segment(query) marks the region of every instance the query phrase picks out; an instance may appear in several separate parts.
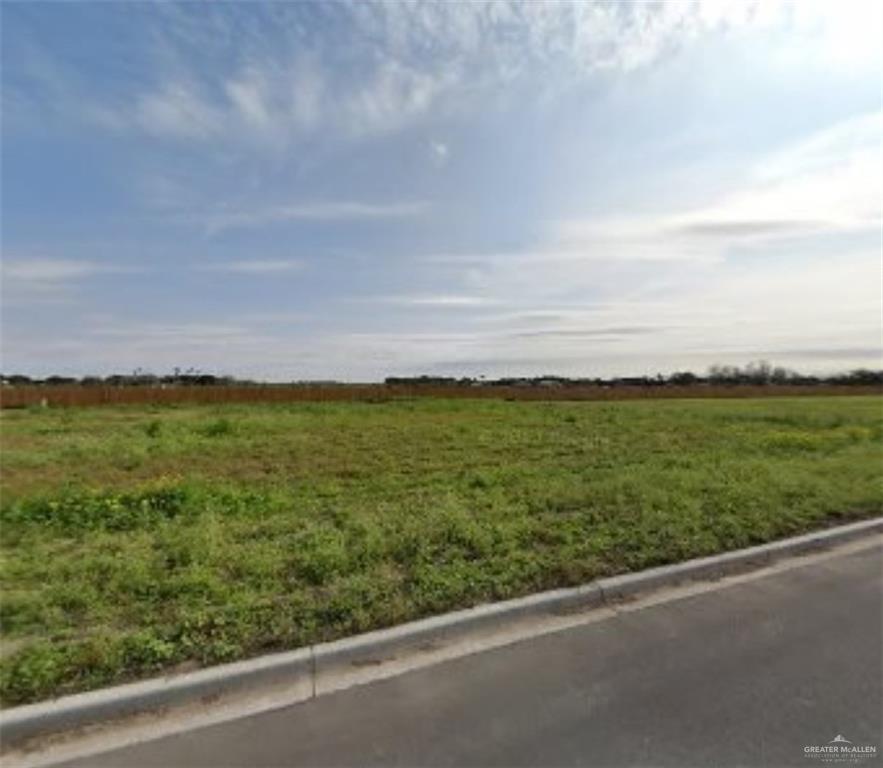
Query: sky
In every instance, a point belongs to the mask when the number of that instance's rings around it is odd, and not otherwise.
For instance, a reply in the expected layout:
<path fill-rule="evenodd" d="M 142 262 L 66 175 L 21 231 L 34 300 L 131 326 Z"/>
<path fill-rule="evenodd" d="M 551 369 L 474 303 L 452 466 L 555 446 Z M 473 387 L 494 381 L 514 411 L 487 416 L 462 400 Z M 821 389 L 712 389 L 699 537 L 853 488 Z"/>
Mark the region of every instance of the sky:
<path fill-rule="evenodd" d="M 278 381 L 316 379 L 371 381 L 390 375 L 514 376 L 519 375 L 613 376 L 664 373 L 763 359 L 809 373 L 882 366 L 881 229 L 883 225 L 883 4 L 874 2 L 598 3 L 106 3 L 2 2 L 2 371 L 8 373 L 83 375 L 185 369 Z"/>

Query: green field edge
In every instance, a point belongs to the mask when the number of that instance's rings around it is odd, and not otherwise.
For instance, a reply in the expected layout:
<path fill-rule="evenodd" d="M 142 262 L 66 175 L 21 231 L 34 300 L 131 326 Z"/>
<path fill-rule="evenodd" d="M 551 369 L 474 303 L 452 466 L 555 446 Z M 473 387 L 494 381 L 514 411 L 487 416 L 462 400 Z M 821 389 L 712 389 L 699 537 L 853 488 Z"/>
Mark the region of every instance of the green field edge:
<path fill-rule="evenodd" d="M 7 707 L 327 642 L 443 613 L 766 543 L 882 514 L 883 400 L 877 397 L 764 400 L 556 404 L 429 401 L 410 403 L 162 408 L 21 412 L 4 422 L 4 496 L 0 508 L 0 701 Z M 166 474 L 169 465 L 187 467 L 187 473 Z M 70 482 L 78 472 L 90 481 Z"/>

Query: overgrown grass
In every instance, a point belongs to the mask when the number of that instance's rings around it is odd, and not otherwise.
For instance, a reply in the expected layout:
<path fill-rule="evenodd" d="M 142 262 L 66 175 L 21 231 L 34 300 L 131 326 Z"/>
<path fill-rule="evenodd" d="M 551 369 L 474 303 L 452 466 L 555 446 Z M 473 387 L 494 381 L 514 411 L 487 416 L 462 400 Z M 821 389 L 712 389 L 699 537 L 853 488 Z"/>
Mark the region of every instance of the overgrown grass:
<path fill-rule="evenodd" d="M 879 514 L 883 505 L 881 399 L 873 397 L 757 400 L 548 403 L 424 400 L 379 403 L 42 409 L 2 413 L 2 571 L 0 696 L 9 705 L 142 677 L 185 665 L 217 663 L 270 650 L 299 646 L 447 610 L 764 541 L 850 519 Z"/>

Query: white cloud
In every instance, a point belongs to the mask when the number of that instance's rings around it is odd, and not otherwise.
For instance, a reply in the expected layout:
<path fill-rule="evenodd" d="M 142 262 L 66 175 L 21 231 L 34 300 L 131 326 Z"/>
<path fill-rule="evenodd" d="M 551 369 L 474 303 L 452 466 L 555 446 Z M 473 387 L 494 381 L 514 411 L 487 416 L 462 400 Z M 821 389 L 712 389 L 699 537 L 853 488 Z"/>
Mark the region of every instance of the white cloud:
<path fill-rule="evenodd" d="M 0 284 L 4 306 L 26 306 L 30 304 L 62 303 L 70 301 L 77 286 L 86 279 L 99 275 L 130 274 L 141 270 L 135 268 L 96 261 L 33 257 L 17 257 L 11 259 L 4 257 L 0 269 Z"/>
<path fill-rule="evenodd" d="M 267 224 L 301 220 L 310 221 L 338 221 L 381 220 L 413 217 L 422 214 L 429 207 L 426 201 L 400 201 L 385 203 L 373 203 L 358 201 L 327 201 L 323 202 L 270 205 L 262 208 L 242 209 L 221 208 L 213 212 L 195 217 L 198 222 L 204 224 L 209 233 L 216 233 L 224 230 L 260 226 Z"/>
<path fill-rule="evenodd" d="M 138 126 L 152 135 L 191 139 L 202 139 L 218 135 L 226 126 L 226 117 L 222 110 L 208 101 L 195 86 L 178 82 L 165 83 L 159 90 L 144 94 L 139 97 L 134 108 L 134 118 Z M 125 124 L 126 118 L 121 115 L 114 116 L 109 108 L 104 108 L 103 115 L 106 122 L 113 117 L 118 125 Z"/>
<path fill-rule="evenodd" d="M 143 271 L 139 268 L 94 261 L 36 257 L 30 258 L 19 258 L 10 259 L 4 258 L 0 267 L 0 274 L 3 280 L 3 291 L 9 295 L 41 290 L 52 291 L 89 277 L 99 275 L 130 274 Z"/>
<path fill-rule="evenodd" d="M 425 258 L 426 265 L 458 271 L 462 291 L 517 310 L 471 317 L 471 327 L 483 329 L 467 350 L 459 345 L 438 352 L 451 366 L 490 364 L 501 370 L 578 369 L 588 357 L 605 361 L 605 371 L 704 366 L 716 360 L 743 362 L 763 354 L 814 369 L 871 363 L 868 351 L 879 347 L 881 310 L 879 236 L 882 221 L 880 113 L 847 120 L 758 159 L 730 189 L 704 207 L 614 217 L 606 216 L 551 222 L 545 238 L 530 249 L 503 253 L 441 254 Z M 658 334 L 604 333 L 604 329 L 638 328 L 657 328 Z M 853 350 L 847 356 L 819 350 Z"/>
<path fill-rule="evenodd" d="M 708 208 L 686 214 L 675 224 L 683 228 L 708 226 L 735 227 L 747 223 L 746 234 L 751 234 L 751 227 L 762 237 L 787 236 L 809 230 L 824 232 L 839 232 L 880 226 L 883 195 L 883 151 L 880 138 L 883 134 L 883 111 L 844 122 L 780 152 L 763 159 L 753 169 L 745 186 Z"/>
<path fill-rule="evenodd" d="M 249 260 L 240 260 L 207 266 L 206 270 L 244 274 L 252 274 L 256 275 L 269 274 L 297 271 L 303 268 L 303 263 L 295 260 L 283 260 L 251 259 Z"/>
<path fill-rule="evenodd" d="M 230 325 L 203 323 L 181 323 L 179 324 L 145 324 L 141 325 L 123 324 L 106 324 L 92 329 L 85 335 L 115 339 L 123 339 L 128 343 L 143 345 L 162 345 L 170 343 L 179 343 L 189 345 L 224 344 L 233 339 L 244 337 L 250 338 L 249 330 L 237 325 Z"/>
<path fill-rule="evenodd" d="M 429 140 L 428 147 L 432 163 L 437 167 L 442 167 L 447 164 L 450 156 L 449 146 L 445 143 L 437 140 Z"/>
<path fill-rule="evenodd" d="M 377 297 L 374 301 L 401 306 L 420 307 L 455 308 L 487 306 L 498 303 L 496 300 L 481 296 L 445 294 L 446 295 L 417 295 L 399 296 Z"/>
<path fill-rule="evenodd" d="M 97 96 L 76 75 L 76 65 L 55 59 L 52 51 L 32 49 L 25 68 L 32 90 L 10 82 L 3 93 L 13 116 L 67 118 L 72 114 L 109 131 L 139 130 L 173 140 L 247 142 L 273 151 L 303 137 L 361 138 L 395 131 L 429 115 L 483 106 L 502 97 L 508 84 L 540 75 L 546 97 L 568 93 L 568 86 L 599 73 L 625 74 L 650 66 L 681 47 L 708 35 L 748 29 L 777 30 L 803 47 L 793 55 L 821 59 L 826 66 L 879 67 L 883 56 L 878 32 L 883 16 L 878 3 L 784 2 L 752 0 L 648 3 L 566 2 L 521 2 L 503 0 L 479 3 L 351 3 L 322 9 L 323 24 L 305 18 L 302 4 L 250 6 L 247 16 L 222 5 L 196 10 L 168 5 L 154 15 L 150 32 L 155 72 L 145 72 L 130 95 Z M 230 40 L 236 39 L 235 55 L 231 56 Z"/>
<path fill-rule="evenodd" d="M 883 220 L 880 207 L 883 200 L 883 147 L 879 136 L 883 135 L 883 111 L 847 120 L 759 159 L 736 188 L 705 207 L 661 214 L 565 220 L 553 223 L 551 234 L 554 245 L 582 258 L 623 259 L 689 259 L 695 261 L 716 261 L 724 257 L 729 249 L 738 245 L 761 245 L 817 234 L 829 235 L 878 230 Z"/>
<path fill-rule="evenodd" d="M 228 97 L 245 121 L 258 128 L 263 129 L 270 125 L 272 119 L 267 102 L 266 91 L 266 85 L 258 73 L 247 73 L 237 79 L 231 80 L 226 83 L 226 90 Z"/>
<path fill-rule="evenodd" d="M 77 112 L 87 122 L 115 132 L 136 129 L 172 140 L 246 142 L 275 151 L 305 137 L 363 138 L 393 132 L 428 116 L 481 107 L 505 97 L 507 85 L 541 76 L 545 98 L 568 93 L 569 86 L 597 74 L 625 74 L 651 66 L 675 50 L 705 36 L 747 29 L 776 30 L 801 41 L 800 56 L 821 57 L 826 65 L 880 66 L 880 4 L 865 3 L 722 1 L 642 3 L 499 2 L 475 3 L 355 3 L 323 9 L 325 24 L 305 20 L 302 4 L 251 7 L 247 18 L 224 5 L 195 11 L 169 6 L 156 14 L 151 32 L 156 71 L 143 73 L 146 82 L 128 96 L 96 97 L 72 74 L 77 68 L 54 59 L 50 51 L 33 51 L 27 68 L 38 87 L 30 96 L 15 83 L 3 91 L 15 115 L 42 111 L 63 118 Z M 26 103 L 34 98 L 43 102 L 35 112 Z M 229 40 L 236 39 L 236 56 L 231 56 Z"/>
<path fill-rule="evenodd" d="M 164 6 L 157 16 L 175 18 L 149 35 L 163 52 L 132 59 L 152 63 L 114 86 L 92 74 L 92 84 L 77 77 L 75 61 L 34 63 L 29 86 L 9 89 L 10 104 L 34 123 L 69 120 L 72 113 L 106 131 L 143 133 L 192 145 L 174 149 L 174 168 L 151 167 L 142 191 L 179 221 L 198 224 L 211 233 L 287 222 L 390 221 L 421 216 L 430 206 L 421 200 L 350 200 L 262 203 L 267 168 L 307 173 L 291 178 L 291 188 L 319 181 L 317 195 L 330 194 L 340 179 L 320 175 L 330 142 L 385 136 L 413 125 L 425 142 L 409 148 L 439 167 L 452 159 L 447 137 L 457 137 L 456 156 L 468 158 L 469 130 L 498 126 L 475 116 L 525 96 L 550 99 L 578 95 L 600 114 L 598 144 L 604 143 L 604 110 L 626 90 L 616 82 L 706 35 L 763 27 L 763 39 L 745 38 L 775 64 L 791 55 L 802 71 L 823 71 L 820 61 L 849 68 L 879 60 L 879 8 L 831 3 L 484 3 L 365 3 L 311 7 L 311 24 L 299 19 L 302 5 L 215 6 L 190 13 L 186 6 Z M 308 341 L 256 333 L 248 321 L 127 328 L 106 354 L 141 364 L 129 343 L 150 347 L 151 365 L 187 357 L 209 368 L 222 352 L 246 370 L 288 351 L 333 375 L 346 370 L 364 376 L 447 363 L 476 366 L 600 366 L 631 358 L 639 373 L 669 356 L 699 360 L 714 354 L 755 355 L 763 348 L 789 355 L 823 349 L 864 350 L 879 342 L 879 256 L 866 245 L 881 224 L 881 114 L 876 112 L 832 127 L 759 159 L 722 194 L 710 195 L 702 205 L 674 207 L 661 197 L 658 209 L 619 216 L 580 216 L 551 223 L 532 244 L 510 252 L 446 254 L 424 259 L 417 274 L 396 283 L 406 295 L 377 297 L 376 303 L 412 308 L 413 333 L 317 334 Z M 96 261 L 15 258 L 3 266 L 4 296 L 58 295 L 94 275 L 125 271 Z M 300 262 L 274 258 L 221 261 L 190 263 L 174 268 L 272 276 L 297 271 Z M 804 102 L 808 113 L 774 121 L 776 133 L 796 121 L 831 113 Z M 363 322 L 374 329 L 393 323 L 374 306 Z M 371 165 L 374 148 L 364 148 L 354 163 L 358 174 Z M 519 241 L 506 226 L 494 233 L 494 242 Z M 574 90 L 592 77 L 611 88 Z M 366 238 L 359 248 L 381 251 L 381 239 Z M 465 243 L 474 230 L 465 225 L 452 241 Z M 87 352 L 102 358 L 101 333 Z M 29 112 L 28 98 L 42 100 L 43 108 Z M 396 179 L 391 175 L 380 184 L 389 195 Z M 435 269 L 444 276 L 437 284 L 424 279 Z M 427 294 L 407 293 L 416 285 L 432 286 Z M 237 205 L 214 206 L 221 199 L 245 201 Z M 565 153 L 549 158 L 552 172 Z M 160 154 L 137 153 L 151 164 Z M 656 327 L 659 336 L 636 331 Z"/>
<path fill-rule="evenodd" d="M 156 15 L 151 33 L 157 70 L 130 97 L 96 98 L 72 77 L 59 74 L 73 68 L 54 62 L 50 53 L 32 56 L 33 78 L 44 84 L 45 108 L 66 116 L 77 110 L 85 120 L 111 130 L 137 129 L 170 139 L 235 141 L 274 138 L 264 145 L 272 149 L 303 136 L 367 137 L 400 129 L 438 109 L 481 105 L 521 78 L 542 74 L 545 92 L 565 92 L 569 84 L 597 73 L 627 73 L 650 65 L 677 48 L 705 35 L 749 26 L 799 30 L 819 36 L 819 49 L 837 51 L 837 56 L 880 48 L 864 6 L 833 12 L 830 4 L 802 3 L 796 12 L 789 3 L 733 2 L 678 2 L 613 4 L 604 2 L 499 2 L 484 3 L 356 3 L 325 9 L 327 26 L 306 23 L 300 4 L 251 7 L 247 25 L 228 5 L 205 9 L 167 8 Z M 12 88 L 9 102 L 17 104 L 23 94 Z M 237 39 L 236 56 L 230 57 L 229 40 Z M 267 45 L 271 30 L 275 44 Z"/>
<path fill-rule="evenodd" d="M 817 50 L 828 66 L 849 72 L 870 66 L 879 69 L 883 59 L 883 37 L 879 34 L 883 26 L 883 5 L 865 0 L 845 0 L 839 3 L 832 3 L 825 0 L 807 0 L 803 2 L 788 4 L 792 22 L 798 30 L 814 35 Z"/>
<path fill-rule="evenodd" d="M 631 300 L 620 284 L 594 302 L 570 296 L 571 306 L 553 296 L 544 304 L 542 292 L 526 296 L 518 305 L 531 308 L 470 317 L 468 333 L 434 333 L 416 328 L 410 333 L 362 336 L 357 343 L 366 359 L 377 353 L 388 369 L 416 372 L 484 373 L 489 375 L 559 373 L 575 375 L 634 374 L 690 368 L 701 371 L 714 362 L 743 363 L 762 357 L 809 371 L 840 370 L 848 367 L 879 364 L 881 264 L 874 253 L 847 252 L 836 261 L 821 259 L 800 262 L 766 263 L 760 268 L 745 269 L 736 264 L 724 264 L 695 281 L 686 273 L 674 273 L 670 287 L 653 298 L 642 297 L 638 286 Z M 659 280 L 659 274 L 637 275 L 637 282 Z"/>
<path fill-rule="evenodd" d="M 399 62 L 386 60 L 382 62 L 366 81 L 358 83 L 341 99 L 339 112 L 330 115 L 332 125 L 342 129 L 351 136 L 377 135 L 399 129 L 421 115 L 426 113 L 437 97 L 453 80 L 450 74 L 425 72 L 406 66 Z"/>
<path fill-rule="evenodd" d="M 307 132 L 311 132 L 319 126 L 323 113 L 326 108 L 326 84 L 321 68 L 315 57 L 300 56 L 294 65 L 291 76 L 291 94 L 290 115 L 295 125 Z"/>
<path fill-rule="evenodd" d="M 28 258 L 26 259 L 4 260 L 2 266 L 2 274 L 5 279 L 32 283 L 41 282 L 57 283 L 101 273 L 118 272 L 122 269 L 112 265 L 102 264 L 90 261 L 80 261 L 64 259 L 38 258 Z"/>

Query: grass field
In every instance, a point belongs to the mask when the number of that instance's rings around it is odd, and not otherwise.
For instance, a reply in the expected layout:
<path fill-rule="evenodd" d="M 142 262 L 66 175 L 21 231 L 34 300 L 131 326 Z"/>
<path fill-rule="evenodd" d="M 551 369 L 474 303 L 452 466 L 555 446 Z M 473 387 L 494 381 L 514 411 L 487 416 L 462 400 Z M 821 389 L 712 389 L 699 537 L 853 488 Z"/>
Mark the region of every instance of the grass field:
<path fill-rule="evenodd" d="M 752 544 L 882 512 L 883 400 L 878 397 L 806 398 L 558 403 L 420 399 L 375 403 L 304 403 L 280 405 L 154 406 L 19 410 L 2 412 L 2 572 L 0 696 L 11 704 L 338 637 L 456 608 Z"/>

